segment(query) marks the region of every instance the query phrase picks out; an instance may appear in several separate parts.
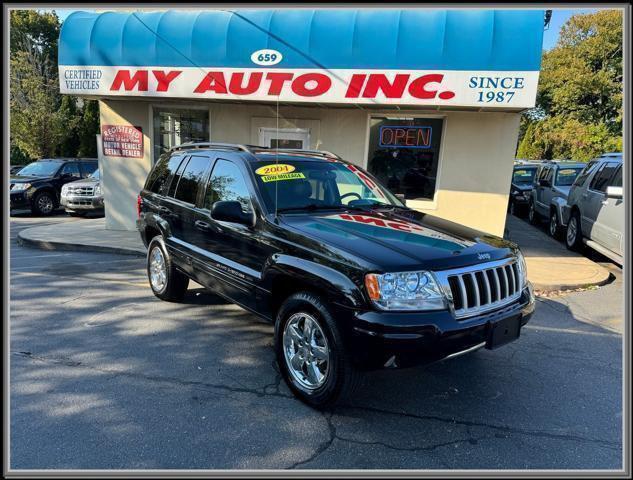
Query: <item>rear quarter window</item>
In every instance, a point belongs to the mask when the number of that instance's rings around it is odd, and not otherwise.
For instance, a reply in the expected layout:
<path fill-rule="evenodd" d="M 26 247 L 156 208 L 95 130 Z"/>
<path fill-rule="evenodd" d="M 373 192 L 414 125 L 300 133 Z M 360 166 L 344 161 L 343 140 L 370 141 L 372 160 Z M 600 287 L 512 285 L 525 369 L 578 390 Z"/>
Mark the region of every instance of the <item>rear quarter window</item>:
<path fill-rule="evenodd" d="M 145 189 L 154 193 L 161 195 L 166 195 L 169 182 L 169 180 L 182 161 L 184 155 L 178 155 L 170 156 L 166 154 L 161 157 L 153 169 L 148 177 L 145 185 Z"/>

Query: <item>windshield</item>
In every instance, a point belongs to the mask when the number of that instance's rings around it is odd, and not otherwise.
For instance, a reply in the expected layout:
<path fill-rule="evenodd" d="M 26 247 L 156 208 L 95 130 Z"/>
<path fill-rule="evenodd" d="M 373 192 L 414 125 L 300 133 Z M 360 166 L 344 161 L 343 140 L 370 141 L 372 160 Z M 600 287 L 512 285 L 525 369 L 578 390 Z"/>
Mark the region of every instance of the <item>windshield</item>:
<path fill-rule="evenodd" d="M 513 173 L 513 183 L 518 184 L 532 184 L 536 172 L 536 168 L 522 168 L 518 169 L 515 169 Z"/>
<path fill-rule="evenodd" d="M 39 161 L 31 163 L 19 171 L 18 176 L 52 176 L 56 173 L 60 166 L 60 162 L 42 161 Z"/>
<path fill-rule="evenodd" d="M 99 169 L 97 169 L 89 175 L 89 179 L 90 178 L 98 180 L 100 179 L 100 176 Z"/>
<path fill-rule="evenodd" d="M 367 173 L 351 165 L 336 161 L 284 161 L 277 164 L 273 161 L 259 161 L 251 164 L 266 206 L 271 211 L 275 210 L 275 198 L 277 198 L 277 211 L 291 210 L 357 207 L 403 207 L 402 203 Z"/>
<path fill-rule="evenodd" d="M 571 186 L 578 175 L 583 168 L 565 168 L 557 171 L 556 180 L 555 184 L 558 186 Z"/>

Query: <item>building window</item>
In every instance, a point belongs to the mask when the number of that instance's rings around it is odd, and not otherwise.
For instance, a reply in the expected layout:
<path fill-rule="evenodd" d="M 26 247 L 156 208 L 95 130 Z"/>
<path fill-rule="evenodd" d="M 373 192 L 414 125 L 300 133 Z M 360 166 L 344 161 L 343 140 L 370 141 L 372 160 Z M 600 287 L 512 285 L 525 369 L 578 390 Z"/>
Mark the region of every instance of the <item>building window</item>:
<path fill-rule="evenodd" d="M 436 186 L 443 123 L 443 119 L 435 118 L 421 118 L 371 117 L 370 126 L 368 170 L 395 194 L 404 194 L 405 199 L 433 200 Z"/>
<path fill-rule="evenodd" d="M 166 109 L 154 108 L 154 116 L 153 120 L 154 130 L 154 162 L 156 162 L 160 156 L 171 148 L 178 145 L 189 142 L 198 142 L 209 141 L 209 115 L 207 110 L 173 109 Z"/>

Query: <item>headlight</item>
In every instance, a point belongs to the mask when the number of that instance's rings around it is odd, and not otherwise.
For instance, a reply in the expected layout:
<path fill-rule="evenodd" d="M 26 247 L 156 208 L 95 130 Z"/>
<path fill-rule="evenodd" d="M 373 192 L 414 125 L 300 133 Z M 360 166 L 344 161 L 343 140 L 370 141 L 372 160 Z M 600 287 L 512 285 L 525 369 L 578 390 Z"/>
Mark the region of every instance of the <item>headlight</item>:
<path fill-rule="evenodd" d="M 522 288 L 526 286 L 527 284 L 527 266 L 524 257 L 521 252 L 517 249 L 517 265 L 519 272 L 521 283 Z"/>
<path fill-rule="evenodd" d="M 64 185 L 63 187 L 62 185 L 61 193 L 63 194 L 67 193 L 68 189 L 68 186 Z"/>
<path fill-rule="evenodd" d="M 11 188 L 12 191 L 23 191 L 28 190 L 31 186 L 31 184 L 29 183 L 15 183 L 17 184 L 13 184 Z"/>
<path fill-rule="evenodd" d="M 95 196 L 101 195 L 101 188 L 99 183 L 97 183 L 94 188 L 93 192 Z"/>
<path fill-rule="evenodd" d="M 404 310 L 413 311 L 446 309 L 445 298 L 433 275 L 425 270 L 416 272 L 407 272 L 376 274 L 369 274 L 365 276 L 365 286 L 372 303 L 382 310 Z"/>

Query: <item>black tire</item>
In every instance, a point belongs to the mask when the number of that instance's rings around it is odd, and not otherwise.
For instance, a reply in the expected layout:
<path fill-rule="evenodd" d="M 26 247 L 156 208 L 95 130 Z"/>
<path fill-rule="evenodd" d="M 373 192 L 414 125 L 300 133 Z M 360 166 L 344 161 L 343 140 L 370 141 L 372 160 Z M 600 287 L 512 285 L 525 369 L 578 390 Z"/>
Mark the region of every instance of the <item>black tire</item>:
<path fill-rule="evenodd" d="M 550 215 L 548 227 L 548 232 L 552 238 L 559 239 L 560 235 L 560 222 L 556 211 L 557 210 L 553 209 L 550 211 Z"/>
<path fill-rule="evenodd" d="M 55 209 L 57 205 L 56 198 L 51 192 L 47 191 L 43 191 L 36 194 L 33 199 L 31 209 L 33 214 L 41 216 L 47 216 L 52 214 Z"/>
<path fill-rule="evenodd" d="M 583 239 L 580 220 L 580 215 L 578 210 L 573 210 L 568 223 L 565 234 L 565 243 L 566 247 L 570 250 L 579 252 L 582 251 L 583 245 Z"/>
<path fill-rule="evenodd" d="M 162 300 L 173 302 L 181 302 L 186 294 L 189 282 L 189 278 L 175 267 L 168 253 L 162 236 L 158 235 L 153 238 L 149 244 L 146 264 L 149 284 L 154 295 Z M 161 286 L 155 286 L 152 280 L 151 266 L 150 264 L 154 254 L 154 249 L 158 249 L 164 261 L 165 273 L 165 280 Z"/>
<path fill-rule="evenodd" d="M 314 408 L 322 409 L 349 399 L 360 384 L 363 375 L 353 364 L 345 347 L 342 334 L 334 318 L 326 304 L 320 297 L 309 292 L 298 292 L 287 298 L 280 308 L 276 317 L 274 340 L 276 356 L 281 374 L 290 389 L 300 400 Z M 291 374 L 284 350 L 284 332 L 287 324 L 293 315 L 299 313 L 306 313 L 314 319 L 326 337 L 329 350 L 329 356 L 327 372 L 323 384 L 314 389 L 305 388 Z"/>
<path fill-rule="evenodd" d="M 528 207 L 528 219 L 529 223 L 533 225 L 537 225 L 540 221 L 538 213 L 535 208 L 534 203 L 530 200 Z"/>

